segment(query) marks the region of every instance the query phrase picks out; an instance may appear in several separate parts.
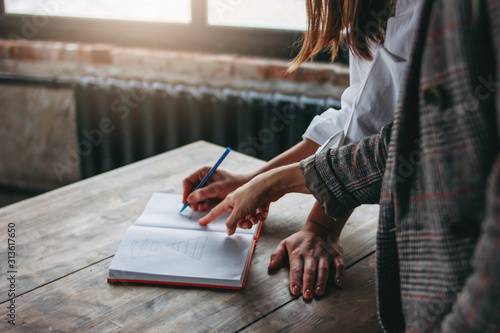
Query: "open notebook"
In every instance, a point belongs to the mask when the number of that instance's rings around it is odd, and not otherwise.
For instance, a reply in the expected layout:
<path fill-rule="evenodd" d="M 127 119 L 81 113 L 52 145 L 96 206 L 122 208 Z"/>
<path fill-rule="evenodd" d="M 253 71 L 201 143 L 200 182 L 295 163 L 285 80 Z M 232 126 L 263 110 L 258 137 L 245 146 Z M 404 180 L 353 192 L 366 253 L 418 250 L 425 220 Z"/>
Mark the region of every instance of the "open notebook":
<path fill-rule="evenodd" d="M 225 222 L 228 215 L 218 219 L 205 227 L 199 225 L 197 220 L 205 214 L 193 212 L 189 207 L 180 215 L 179 211 L 181 206 L 181 195 L 154 193 L 148 203 L 143 213 L 127 231 L 109 268 L 108 282 L 122 282 L 159 283 L 181 285 L 191 285 L 222 288 L 239 289 L 243 288 L 245 284 L 253 251 L 260 231 L 261 223 L 248 230 L 240 229 L 231 237 L 227 236 Z"/>

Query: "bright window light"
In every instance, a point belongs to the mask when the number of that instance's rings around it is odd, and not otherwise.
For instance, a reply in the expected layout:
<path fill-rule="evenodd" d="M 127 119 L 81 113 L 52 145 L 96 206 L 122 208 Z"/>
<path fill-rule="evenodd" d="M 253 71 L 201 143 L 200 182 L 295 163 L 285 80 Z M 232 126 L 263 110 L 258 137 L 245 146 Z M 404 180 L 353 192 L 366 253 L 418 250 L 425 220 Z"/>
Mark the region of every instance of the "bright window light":
<path fill-rule="evenodd" d="M 294 30 L 299 30 L 304 31 L 306 28 L 306 13 L 305 0 L 208 0 L 208 22 L 213 25 L 234 26 Z"/>
<path fill-rule="evenodd" d="M 191 23 L 191 0 L 81 0 L 76 1 L 71 0 L 4 0 L 5 12 L 11 14 L 20 14 L 71 17 L 124 20 L 162 22 L 185 23 Z"/>

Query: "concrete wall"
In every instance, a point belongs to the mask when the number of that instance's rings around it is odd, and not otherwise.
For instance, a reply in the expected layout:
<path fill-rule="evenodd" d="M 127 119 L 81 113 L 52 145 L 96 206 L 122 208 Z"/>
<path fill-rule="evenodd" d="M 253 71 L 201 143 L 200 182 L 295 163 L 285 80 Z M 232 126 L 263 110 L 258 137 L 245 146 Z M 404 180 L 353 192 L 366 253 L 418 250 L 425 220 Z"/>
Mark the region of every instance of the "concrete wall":
<path fill-rule="evenodd" d="M 74 99 L 72 90 L 58 90 L 42 88 L 11 86 L 0 86 L 0 184 L 39 191 L 49 190 L 75 181 L 80 178 L 80 170 L 78 164 L 69 172 L 56 172 L 58 163 L 66 162 L 65 146 L 76 146 L 77 140 Z"/>

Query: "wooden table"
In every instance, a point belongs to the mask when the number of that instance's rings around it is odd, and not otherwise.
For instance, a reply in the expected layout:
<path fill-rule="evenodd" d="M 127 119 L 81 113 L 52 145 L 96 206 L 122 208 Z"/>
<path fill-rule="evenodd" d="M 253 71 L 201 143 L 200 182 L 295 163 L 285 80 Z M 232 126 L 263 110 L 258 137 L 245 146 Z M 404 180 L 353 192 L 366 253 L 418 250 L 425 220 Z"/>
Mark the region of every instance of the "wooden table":
<path fill-rule="evenodd" d="M 284 267 L 274 274 L 268 273 L 267 267 L 271 253 L 283 238 L 300 229 L 314 201 L 311 195 L 289 194 L 271 206 L 270 216 L 264 225 L 253 257 L 246 287 L 240 291 L 236 291 L 183 287 L 107 283 L 108 267 L 127 228 L 135 222 L 153 192 L 162 191 L 181 194 L 181 179 L 201 166 L 212 164 L 224 148 L 204 142 L 198 142 L 0 209 L 1 276 L 0 283 L 0 332 L 80 331 L 105 332 L 113 331 L 204 332 L 305 331 L 366 332 L 380 331 L 376 315 L 374 280 L 375 235 L 378 206 L 363 206 L 357 209 L 345 227 L 342 236 L 345 251 L 346 277 L 342 290 L 330 286 L 322 298 L 306 302 L 300 297 L 293 297 L 288 291 L 288 269 Z M 262 161 L 234 152 L 224 162 L 223 167 L 241 171 L 250 171 L 262 165 Z M 15 257 L 15 266 L 8 268 L 8 254 Z M 15 293 L 13 313 L 8 289 Z M 15 326 L 8 323 L 10 313 L 15 314 Z M 15 248 L 7 249 L 9 238 L 15 241 Z M 9 226 L 15 231 L 15 235 L 8 235 Z"/>

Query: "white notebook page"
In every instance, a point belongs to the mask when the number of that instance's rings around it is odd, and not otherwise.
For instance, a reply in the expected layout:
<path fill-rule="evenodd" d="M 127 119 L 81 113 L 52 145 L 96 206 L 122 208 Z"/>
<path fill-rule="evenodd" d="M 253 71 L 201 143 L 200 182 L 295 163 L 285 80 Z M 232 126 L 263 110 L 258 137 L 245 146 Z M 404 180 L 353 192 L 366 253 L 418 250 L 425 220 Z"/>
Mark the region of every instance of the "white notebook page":
<path fill-rule="evenodd" d="M 231 237 L 227 236 L 225 222 L 227 215 L 218 219 L 207 226 L 200 226 L 198 220 L 207 213 L 195 213 L 188 207 L 182 214 L 178 213 L 182 207 L 180 195 L 161 193 L 154 193 L 148 203 L 144 211 L 133 226 L 128 229 L 109 268 L 109 279 L 114 280 L 145 281 L 240 287 L 242 283 L 254 241 L 254 235 L 258 230 L 258 225 L 248 230 L 238 229 L 236 234 Z"/>
<path fill-rule="evenodd" d="M 188 230 L 132 226 L 128 230 L 110 266 L 110 279 L 160 281 L 164 282 L 217 285 L 237 286 L 241 284 L 253 242 L 253 235 L 246 234 L 229 237 L 224 233 Z"/>
<path fill-rule="evenodd" d="M 207 226 L 203 226 L 199 225 L 198 220 L 207 214 L 207 212 L 202 213 L 193 211 L 188 206 L 181 215 L 179 212 L 182 207 L 182 196 L 173 194 L 161 193 L 154 193 L 148 203 L 144 211 L 134 224 L 137 226 L 149 226 L 188 229 L 200 230 L 217 231 L 226 233 L 226 229 L 225 222 L 229 214 L 219 218 Z M 258 225 L 254 225 L 250 230 L 238 228 L 235 233 L 252 234 L 256 234 Z"/>

